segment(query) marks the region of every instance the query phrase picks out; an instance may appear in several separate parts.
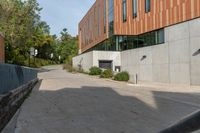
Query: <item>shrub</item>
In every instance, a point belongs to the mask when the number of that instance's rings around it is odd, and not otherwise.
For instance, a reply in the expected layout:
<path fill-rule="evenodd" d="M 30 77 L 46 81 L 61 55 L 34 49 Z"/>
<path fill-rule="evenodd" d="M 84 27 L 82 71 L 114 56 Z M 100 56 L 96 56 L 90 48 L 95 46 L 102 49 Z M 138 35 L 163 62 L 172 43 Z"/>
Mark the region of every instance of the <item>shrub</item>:
<path fill-rule="evenodd" d="M 100 77 L 103 78 L 112 78 L 113 77 L 113 73 L 112 70 L 108 69 L 106 70 L 105 70 L 101 73 Z"/>
<path fill-rule="evenodd" d="M 65 64 L 63 64 L 63 69 L 67 69 L 65 70 L 71 69 L 72 65 L 71 65 L 67 63 Z"/>
<path fill-rule="evenodd" d="M 73 72 L 77 72 L 77 70 L 76 69 L 72 67 L 68 67 L 67 71 L 72 73 Z"/>
<path fill-rule="evenodd" d="M 88 70 L 90 70 L 89 75 L 101 75 L 102 71 L 101 69 L 95 66 L 96 67 L 92 67 Z"/>
<path fill-rule="evenodd" d="M 114 80 L 121 81 L 128 81 L 129 80 L 129 76 L 128 72 L 121 72 L 119 73 L 114 76 Z"/>

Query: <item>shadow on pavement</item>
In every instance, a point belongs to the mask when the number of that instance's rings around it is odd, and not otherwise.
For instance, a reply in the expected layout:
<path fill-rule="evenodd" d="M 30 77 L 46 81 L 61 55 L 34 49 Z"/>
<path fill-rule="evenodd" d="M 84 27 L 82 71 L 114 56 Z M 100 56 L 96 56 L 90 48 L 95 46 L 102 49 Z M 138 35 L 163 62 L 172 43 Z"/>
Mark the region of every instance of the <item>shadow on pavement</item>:
<path fill-rule="evenodd" d="M 61 132 L 66 131 L 69 133 L 135 133 L 156 133 L 174 123 L 179 120 L 183 117 L 197 110 L 198 110 L 199 106 L 191 105 L 189 103 L 181 102 L 182 98 L 186 99 L 189 101 L 199 103 L 200 99 L 194 94 L 174 93 L 157 92 L 157 91 L 152 92 L 152 99 L 146 102 L 137 97 L 122 95 L 115 91 L 111 88 L 107 87 L 82 86 L 82 88 L 64 88 L 57 91 L 39 91 L 42 97 L 52 104 L 53 108 L 56 109 L 58 114 L 63 116 L 62 120 L 60 119 L 49 117 L 45 119 L 52 122 L 44 123 L 44 127 L 48 124 L 49 130 Z M 47 110 L 48 114 L 53 116 L 56 111 Z M 32 111 L 38 112 L 43 111 L 39 109 L 33 110 Z M 196 101 L 190 99 L 194 96 L 196 97 Z M 172 100 L 168 98 L 176 99 L 177 100 Z M 37 125 L 37 123 L 33 123 Z"/>

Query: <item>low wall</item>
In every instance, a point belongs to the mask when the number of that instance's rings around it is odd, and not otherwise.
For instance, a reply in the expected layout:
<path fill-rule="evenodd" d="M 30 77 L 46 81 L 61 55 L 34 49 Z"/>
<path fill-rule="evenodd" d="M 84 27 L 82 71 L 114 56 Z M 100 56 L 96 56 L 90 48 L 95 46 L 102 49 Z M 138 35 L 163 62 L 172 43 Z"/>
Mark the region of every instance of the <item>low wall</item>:
<path fill-rule="evenodd" d="M 6 125 L 12 117 L 23 102 L 26 97 L 31 91 L 33 87 L 34 87 L 38 80 L 39 79 L 34 79 L 23 85 L 15 89 L 14 89 L 3 95 L 0 95 L 0 132 Z"/>
<path fill-rule="evenodd" d="M 37 70 L 31 68 L 23 67 L 15 65 L 4 64 L 0 64 L 0 94 L 4 94 L 14 89 L 15 89 L 20 86 L 27 83 L 32 80 L 37 78 Z"/>
<path fill-rule="evenodd" d="M 89 70 L 93 65 L 93 52 L 87 52 L 89 53 L 85 53 L 77 56 L 73 58 L 73 67 L 75 68 L 79 68 L 80 64 L 83 70 L 88 72 Z"/>
<path fill-rule="evenodd" d="M 23 102 L 26 97 L 38 81 L 37 74 L 37 70 L 31 68 L 23 67 L 15 65 L 5 64 L 0 64 L 0 132 L 9 121 Z"/>
<path fill-rule="evenodd" d="M 2 35 L 0 33 L 0 63 L 4 63 L 5 59 L 5 55 L 4 46 L 4 40 Z"/>

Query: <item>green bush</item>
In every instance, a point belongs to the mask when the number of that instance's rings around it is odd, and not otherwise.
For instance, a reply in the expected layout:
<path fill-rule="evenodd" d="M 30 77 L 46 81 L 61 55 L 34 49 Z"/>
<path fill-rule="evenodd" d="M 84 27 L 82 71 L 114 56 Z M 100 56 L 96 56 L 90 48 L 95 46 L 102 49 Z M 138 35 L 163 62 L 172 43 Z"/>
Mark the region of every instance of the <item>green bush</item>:
<path fill-rule="evenodd" d="M 108 69 L 106 70 L 105 70 L 101 73 L 100 77 L 103 78 L 112 78 L 113 77 L 113 73 L 112 70 Z"/>
<path fill-rule="evenodd" d="M 25 66 L 29 66 L 29 61 L 30 61 L 30 67 L 34 67 L 38 68 L 44 66 L 49 65 L 53 63 L 51 60 L 47 60 L 39 58 L 34 58 L 36 59 L 32 58 L 29 60 L 25 60 L 24 59 L 24 64 Z"/>
<path fill-rule="evenodd" d="M 102 71 L 101 69 L 95 66 L 96 67 L 92 67 L 88 70 L 90 70 L 89 75 L 101 75 Z"/>
<path fill-rule="evenodd" d="M 128 72 L 121 72 L 119 73 L 114 76 L 114 80 L 121 81 L 128 81 L 129 80 L 129 76 Z"/>
<path fill-rule="evenodd" d="M 77 70 L 75 68 L 71 67 L 70 66 L 67 70 L 67 71 L 72 73 L 73 72 L 77 72 Z"/>

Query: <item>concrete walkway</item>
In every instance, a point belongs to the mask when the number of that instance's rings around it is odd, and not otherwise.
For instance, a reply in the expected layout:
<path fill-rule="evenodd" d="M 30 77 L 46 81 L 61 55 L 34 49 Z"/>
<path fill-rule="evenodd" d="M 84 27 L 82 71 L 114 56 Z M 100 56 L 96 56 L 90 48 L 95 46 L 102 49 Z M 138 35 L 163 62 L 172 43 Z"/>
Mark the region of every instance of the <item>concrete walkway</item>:
<path fill-rule="evenodd" d="M 200 89 L 196 88 L 185 88 L 183 89 L 179 88 L 175 89 L 168 88 L 132 86 L 125 83 L 116 82 L 109 80 L 101 79 L 81 74 L 72 74 L 62 70 L 61 66 L 53 66 L 44 68 L 47 70 L 39 74 L 39 78 L 43 80 L 34 88 L 32 93 L 19 110 L 16 120 L 16 124 L 15 133 L 155 133 L 167 127 L 186 115 L 192 113 L 200 108 Z"/>

